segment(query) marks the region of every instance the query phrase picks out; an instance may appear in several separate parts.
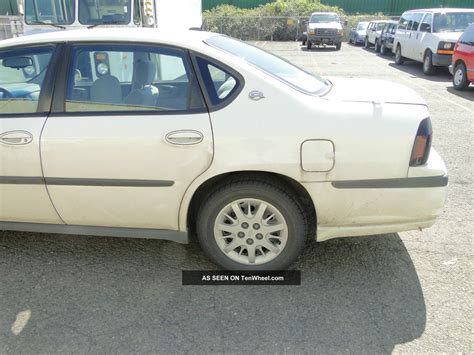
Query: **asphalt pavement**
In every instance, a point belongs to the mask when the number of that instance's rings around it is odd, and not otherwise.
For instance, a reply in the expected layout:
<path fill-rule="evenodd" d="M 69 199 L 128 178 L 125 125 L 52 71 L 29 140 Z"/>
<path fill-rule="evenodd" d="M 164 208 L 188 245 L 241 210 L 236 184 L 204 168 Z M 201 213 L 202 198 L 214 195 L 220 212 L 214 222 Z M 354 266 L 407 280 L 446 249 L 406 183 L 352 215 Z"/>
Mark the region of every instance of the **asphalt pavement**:
<path fill-rule="evenodd" d="M 14 232 L 0 232 L 0 353 L 225 353 L 391 353 L 473 352 L 473 185 L 473 149 L 474 87 L 462 94 L 452 90 L 450 74 L 446 70 L 433 77 L 425 77 L 418 62 L 396 67 L 391 57 L 385 58 L 365 49 L 344 44 L 341 51 L 325 48 L 308 51 L 295 42 L 258 42 L 257 44 L 320 75 L 375 78 L 398 82 L 417 90 L 429 104 L 434 132 L 434 146 L 445 160 L 450 174 L 449 192 L 443 214 L 432 228 L 422 231 L 335 240 L 322 243 L 310 243 L 294 268 L 302 271 L 302 286 L 181 286 L 181 270 L 216 269 L 204 256 L 197 244 L 181 245 L 164 241 L 39 234 Z"/>

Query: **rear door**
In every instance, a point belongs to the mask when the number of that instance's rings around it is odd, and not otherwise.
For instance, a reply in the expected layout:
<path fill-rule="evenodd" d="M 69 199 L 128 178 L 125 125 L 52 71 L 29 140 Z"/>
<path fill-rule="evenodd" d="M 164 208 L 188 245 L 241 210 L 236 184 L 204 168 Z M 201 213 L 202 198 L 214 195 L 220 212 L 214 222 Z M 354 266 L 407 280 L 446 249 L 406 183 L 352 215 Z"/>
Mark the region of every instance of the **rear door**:
<path fill-rule="evenodd" d="M 70 60 L 65 72 L 67 80 L 57 86 L 60 93 L 64 92 L 64 97 L 56 96 L 53 106 L 53 112 L 44 129 L 41 148 L 45 178 L 52 199 L 60 215 L 67 224 L 76 225 L 162 229 L 176 230 L 178 226 L 178 212 L 183 194 L 192 181 L 209 167 L 213 156 L 213 140 L 209 115 L 203 100 L 187 51 L 182 49 L 157 45 L 111 44 L 73 44 L 70 49 Z"/>
<path fill-rule="evenodd" d="M 59 54 L 55 56 L 56 46 L 51 46 L 0 49 L 0 222 L 46 223 L 62 223 L 51 202 L 44 182 L 40 154 L 40 136 L 50 110 L 55 61 L 59 60 Z"/>

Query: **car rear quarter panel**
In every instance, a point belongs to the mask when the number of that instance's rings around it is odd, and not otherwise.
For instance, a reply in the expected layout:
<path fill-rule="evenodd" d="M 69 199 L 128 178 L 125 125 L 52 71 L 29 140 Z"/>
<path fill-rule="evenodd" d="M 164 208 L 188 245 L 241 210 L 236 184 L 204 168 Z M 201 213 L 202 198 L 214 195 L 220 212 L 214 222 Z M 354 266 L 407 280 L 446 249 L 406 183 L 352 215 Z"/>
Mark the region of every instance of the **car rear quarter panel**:
<path fill-rule="evenodd" d="M 245 87 L 238 97 L 229 106 L 211 113 L 211 118 L 214 140 L 214 157 L 210 168 L 195 180 L 188 189 L 183 199 L 180 212 L 180 230 L 186 230 L 186 218 L 188 207 L 194 193 L 202 183 L 215 176 L 230 172 L 245 171 L 261 171 L 281 174 L 302 183 L 319 183 L 342 180 L 398 178 L 407 177 L 410 155 L 419 122 L 428 116 L 427 108 L 423 105 L 375 104 L 371 102 L 335 102 L 319 97 L 304 94 L 254 68 L 235 61 L 233 67 L 245 77 Z M 335 161 L 334 168 L 327 172 L 304 172 L 301 166 L 301 145 L 305 140 L 318 139 L 333 141 L 335 148 Z M 266 98 L 256 102 L 249 99 L 248 93 L 253 90 L 261 90 Z M 319 192 L 323 194 L 327 191 L 323 189 Z M 333 188 L 327 183 L 328 190 Z"/>

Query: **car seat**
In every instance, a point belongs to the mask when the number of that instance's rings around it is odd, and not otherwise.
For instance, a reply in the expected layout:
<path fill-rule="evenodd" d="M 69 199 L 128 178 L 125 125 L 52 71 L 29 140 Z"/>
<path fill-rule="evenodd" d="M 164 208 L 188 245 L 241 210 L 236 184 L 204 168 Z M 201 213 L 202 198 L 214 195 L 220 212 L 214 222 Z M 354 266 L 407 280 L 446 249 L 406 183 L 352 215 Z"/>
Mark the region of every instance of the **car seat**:
<path fill-rule="evenodd" d="M 156 66 L 153 62 L 146 60 L 140 60 L 136 62 L 135 79 L 134 81 L 138 88 L 132 91 L 125 99 L 125 104 L 137 106 L 156 107 L 157 101 L 159 94 L 159 89 L 152 85 L 156 75 Z"/>

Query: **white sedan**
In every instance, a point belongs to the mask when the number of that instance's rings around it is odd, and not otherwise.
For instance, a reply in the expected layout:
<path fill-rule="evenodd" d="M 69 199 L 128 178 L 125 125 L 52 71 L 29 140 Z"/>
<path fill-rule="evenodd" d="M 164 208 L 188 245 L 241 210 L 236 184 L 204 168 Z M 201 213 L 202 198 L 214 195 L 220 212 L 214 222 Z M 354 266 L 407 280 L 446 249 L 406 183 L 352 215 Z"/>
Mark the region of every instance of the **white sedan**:
<path fill-rule="evenodd" d="M 413 90 L 394 83 L 359 79 L 325 79 L 308 73 L 279 58 L 250 45 L 222 35 L 196 31 L 168 34 L 152 29 L 96 29 L 59 32 L 0 41 L 0 229 L 8 230 L 164 239 L 184 243 L 196 235 L 205 253 L 222 268 L 244 270 L 277 270 L 287 268 L 300 254 L 308 237 L 323 241 L 338 237 L 378 234 L 430 227 L 442 211 L 448 182 L 445 165 L 431 145 L 432 129 L 426 103 Z"/>

